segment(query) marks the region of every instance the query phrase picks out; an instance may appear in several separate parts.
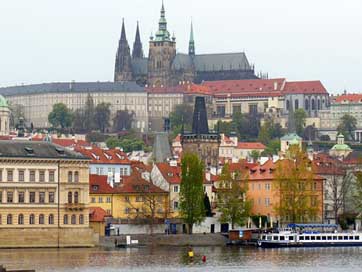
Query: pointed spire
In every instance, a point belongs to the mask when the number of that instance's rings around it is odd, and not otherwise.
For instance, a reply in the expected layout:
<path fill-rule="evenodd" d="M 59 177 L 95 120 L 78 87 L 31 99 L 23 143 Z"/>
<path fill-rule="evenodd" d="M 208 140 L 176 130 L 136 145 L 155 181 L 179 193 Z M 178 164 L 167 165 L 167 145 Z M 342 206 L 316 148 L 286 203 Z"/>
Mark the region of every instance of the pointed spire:
<path fill-rule="evenodd" d="M 189 43 L 189 55 L 194 56 L 195 54 L 195 45 L 194 40 L 193 25 L 192 20 L 191 22 L 190 38 Z"/>
<path fill-rule="evenodd" d="M 115 64 L 115 71 L 114 80 L 117 81 L 125 81 L 132 80 L 132 71 L 131 58 L 129 45 L 126 36 L 125 26 L 124 19 L 122 19 L 122 23 L 121 36 L 119 41 Z"/>
<path fill-rule="evenodd" d="M 122 23 L 121 36 L 120 41 L 127 41 L 125 28 L 124 19 L 123 17 L 122 19 Z"/>
<path fill-rule="evenodd" d="M 138 58 L 142 58 L 144 57 L 142 45 L 140 37 L 139 26 L 139 24 L 137 20 L 137 24 L 135 40 L 133 46 L 132 57 L 133 59 Z"/>

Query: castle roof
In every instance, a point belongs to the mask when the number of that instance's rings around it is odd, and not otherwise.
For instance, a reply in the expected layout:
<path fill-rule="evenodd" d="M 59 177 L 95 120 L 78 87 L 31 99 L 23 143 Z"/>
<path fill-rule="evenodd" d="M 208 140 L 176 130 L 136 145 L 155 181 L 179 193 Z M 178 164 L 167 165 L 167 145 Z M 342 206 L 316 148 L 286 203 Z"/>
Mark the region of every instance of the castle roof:
<path fill-rule="evenodd" d="M 43 93 L 66 93 L 81 92 L 88 93 L 111 92 L 144 92 L 144 88 L 138 85 L 133 81 L 124 81 L 122 82 L 66 82 L 48 83 L 27 85 L 7 87 L 0 88 L 0 94 L 5 96 L 20 95 L 34 94 Z"/>
<path fill-rule="evenodd" d="M 349 102 L 361 103 L 362 101 L 362 94 L 344 94 L 346 95 L 341 95 L 336 97 L 335 100 L 335 102 L 339 103 L 344 102 L 344 103 Z"/>
<path fill-rule="evenodd" d="M 245 53 L 241 52 L 242 53 L 227 53 L 211 54 L 207 54 L 195 55 L 194 60 L 195 68 L 197 72 L 216 71 L 220 71 L 225 70 L 223 71 L 236 70 L 249 70 L 251 69 L 248 61 L 246 57 Z"/>
<path fill-rule="evenodd" d="M 328 94 L 327 90 L 325 88 L 322 83 L 318 80 L 319 81 L 302 81 L 286 82 L 285 87 L 283 91 L 284 94 Z"/>

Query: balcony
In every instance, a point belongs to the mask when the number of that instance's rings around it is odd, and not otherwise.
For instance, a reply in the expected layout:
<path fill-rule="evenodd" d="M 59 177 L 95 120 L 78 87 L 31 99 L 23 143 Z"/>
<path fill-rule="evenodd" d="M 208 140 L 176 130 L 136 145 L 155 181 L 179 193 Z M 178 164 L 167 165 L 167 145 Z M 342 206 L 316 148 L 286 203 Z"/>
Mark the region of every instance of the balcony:
<path fill-rule="evenodd" d="M 66 210 L 73 211 L 81 211 L 85 208 L 85 204 L 83 203 L 65 203 L 64 205 Z"/>

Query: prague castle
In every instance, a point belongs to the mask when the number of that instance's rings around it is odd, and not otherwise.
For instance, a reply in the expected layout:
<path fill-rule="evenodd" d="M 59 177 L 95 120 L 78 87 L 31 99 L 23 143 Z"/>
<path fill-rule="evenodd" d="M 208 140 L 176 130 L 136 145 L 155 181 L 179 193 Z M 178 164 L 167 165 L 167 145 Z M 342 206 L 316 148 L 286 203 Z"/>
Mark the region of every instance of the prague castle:
<path fill-rule="evenodd" d="M 133 46 L 132 55 L 126 36 L 125 27 L 123 22 L 116 58 L 114 80 L 117 81 L 136 81 L 139 85 L 159 86 L 170 86 L 179 84 L 181 82 L 191 82 L 200 83 L 203 81 L 226 80 L 251 79 L 256 79 L 254 72 L 254 67 L 250 65 L 244 52 L 242 53 L 196 54 L 196 50 L 192 23 L 191 27 L 188 54 L 176 53 L 176 40 L 175 36 L 171 36 L 167 28 L 167 24 L 164 5 L 162 3 L 161 13 L 158 30 L 155 35 L 150 37 L 148 58 L 144 57 L 139 28 L 137 23 L 136 36 Z"/>

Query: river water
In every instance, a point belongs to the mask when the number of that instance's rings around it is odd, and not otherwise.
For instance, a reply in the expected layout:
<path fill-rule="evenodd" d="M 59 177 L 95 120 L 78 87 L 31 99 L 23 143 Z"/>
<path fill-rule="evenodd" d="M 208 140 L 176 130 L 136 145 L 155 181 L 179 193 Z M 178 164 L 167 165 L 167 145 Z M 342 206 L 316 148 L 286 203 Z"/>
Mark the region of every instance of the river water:
<path fill-rule="evenodd" d="M 238 247 L 194 247 L 195 256 L 194 261 L 190 262 L 187 256 L 187 248 L 179 247 L 146 247 L 144 248 L 122 249 L 92 248 L 88 249 L 7 249 L 0 250 L 0 263 L 8 269 L 34 269 L 38 271 L 98 271 L 185 271 L 319 271 L 362 271 L 362 247 L 334 248 L 300 248 L 278 249 L 266 249 Z M 207 258 L 205 264 L 200 260 L 204 254 Z"/>

